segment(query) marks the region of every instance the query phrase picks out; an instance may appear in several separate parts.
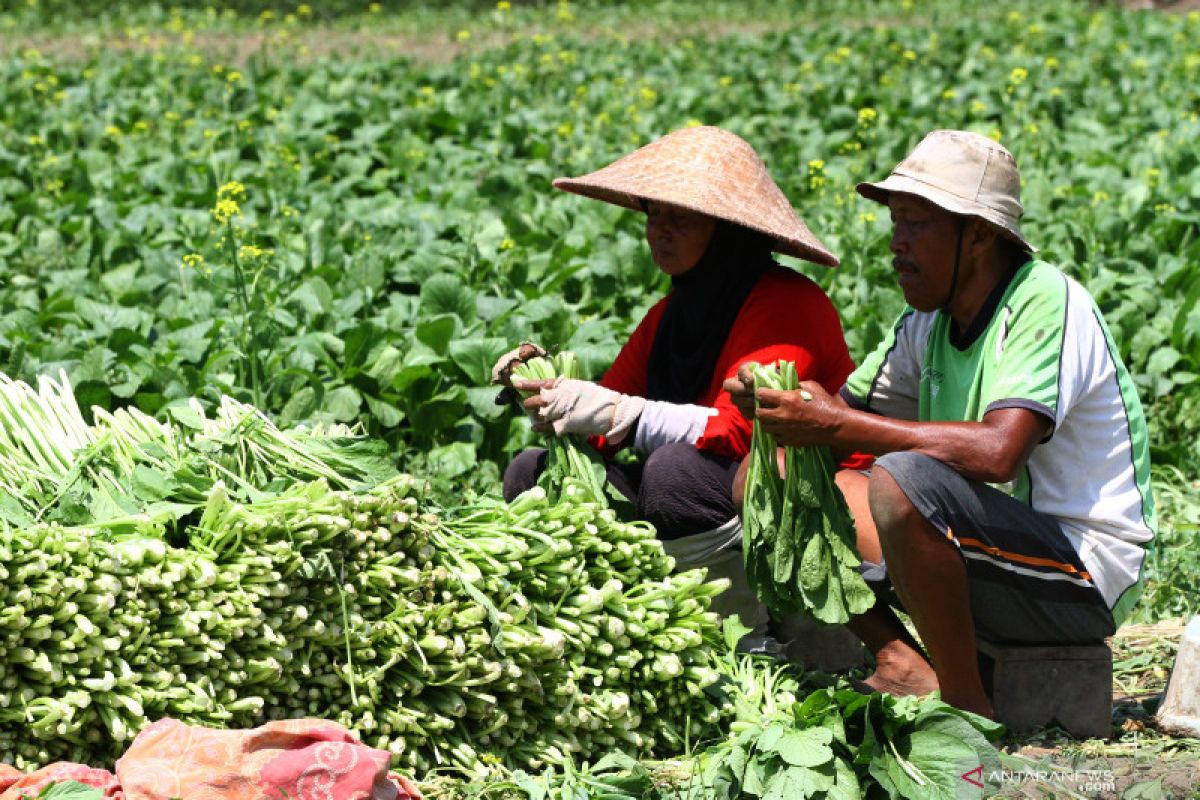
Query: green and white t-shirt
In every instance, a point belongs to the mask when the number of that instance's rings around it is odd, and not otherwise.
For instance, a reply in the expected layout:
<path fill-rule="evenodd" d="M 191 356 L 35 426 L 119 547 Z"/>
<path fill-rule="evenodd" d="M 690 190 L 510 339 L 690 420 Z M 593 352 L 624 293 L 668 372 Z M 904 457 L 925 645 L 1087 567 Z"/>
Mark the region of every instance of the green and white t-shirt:
<path fill-rule="evenodd" d="M 878 349 L 849 377 L 841 393 L 852 406 L 893 418 L 926 421 L 981 421 L 990 410 L 1015 406 L 1036 411 L 1054 422 L 1050 436 L 1037 446 L 1017 480 L 998 488 L 1057 519 L 1120 625 L 1140 594 L 1146 549 L 1156 534 L 1156 516 L 1151 492 L 1148 438 L 1144 414 L 1134 386 L 1095 302 L 1083 287 L 1046 262 L 1030 261 L 1017 270 L 978 337 L 967 343 L 952 343 L 952 320 L 947 314 L 906 309 Z"/>

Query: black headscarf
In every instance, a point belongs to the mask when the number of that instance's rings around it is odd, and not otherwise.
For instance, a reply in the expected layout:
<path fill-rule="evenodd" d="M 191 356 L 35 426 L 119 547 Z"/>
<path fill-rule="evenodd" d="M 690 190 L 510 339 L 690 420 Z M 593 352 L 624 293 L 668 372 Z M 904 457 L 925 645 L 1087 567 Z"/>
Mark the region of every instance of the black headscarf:
<path fill-rule="evenodd" d="M 715 230 L 705 253 L 695 267 L 672 279 L 673 295 L 659 322 L 648 362 L 647 399 L 681 403 L 695 403 L 711 383 L 716 364 L 743 303 L 762 274 L 773 264 L 771 252 L 774 243 L 771 238 L 742 226 L 722 221 Z"/>

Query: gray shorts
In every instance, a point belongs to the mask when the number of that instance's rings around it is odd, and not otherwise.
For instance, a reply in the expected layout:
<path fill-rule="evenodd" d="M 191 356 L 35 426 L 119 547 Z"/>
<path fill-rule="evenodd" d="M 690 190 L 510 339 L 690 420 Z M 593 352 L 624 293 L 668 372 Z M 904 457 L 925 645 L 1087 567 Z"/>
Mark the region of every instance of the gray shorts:
<path fill-rule="evenodd" d="M 887 454 L 877 459 L 874 466 L 887 471 L 919 512 L 957 546 L 967 569 L 972 614 L 978 636 L 991 641 L 1034 644 L 1060 644 L 1097 642 L 1115 632 L 1113 616 L 1071 543 L 1055 519 L 986 484 L 969 481 L 942 462 L 923 454 L 907 451 Z M 860 570 L 881 601 L 903 609 L 889 581 L 885 564 L 864 563 Z"/>

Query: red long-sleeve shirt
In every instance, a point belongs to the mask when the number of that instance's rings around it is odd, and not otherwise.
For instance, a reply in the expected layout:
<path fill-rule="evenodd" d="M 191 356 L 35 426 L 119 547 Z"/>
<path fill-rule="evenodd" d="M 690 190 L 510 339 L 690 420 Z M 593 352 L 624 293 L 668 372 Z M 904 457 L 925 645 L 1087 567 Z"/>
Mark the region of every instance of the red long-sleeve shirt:
<path fill-rule="evenodd" d="M 721 386 L 725 380 L 736 376 L 739 366 L 746 362 L 771 363 L 777 361 L 794 361 L 800 380 L 814 380 L 832 394 L 839 390 L 855 366 L 849 355 L 837 311 L 823 291 L 813 280 L 776 264 L 762 275 L 744 302 L 717 361 L 712 378 L 703 394 L 692 401 L 696 404 L 717 409 L 696 444 L 697 449 L 740 460 L 748 454 L 752 429 L 751 422 L 743 417 Z M 646 397 L 647 371 L 652 343 L 662 316 L 673 295 L 668 294 L 648 311 L 599 383 L 624 394 Z M 860 469 L 869 464 L 869 457 L 855 456 L 843 465 Z"/>

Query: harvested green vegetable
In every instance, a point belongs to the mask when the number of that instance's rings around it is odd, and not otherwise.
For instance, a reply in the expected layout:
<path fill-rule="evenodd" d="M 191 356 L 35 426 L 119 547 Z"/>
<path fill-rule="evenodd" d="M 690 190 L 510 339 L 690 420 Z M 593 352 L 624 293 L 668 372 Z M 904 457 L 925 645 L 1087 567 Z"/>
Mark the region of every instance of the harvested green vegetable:
<path fill-rule="evenodd" d="M 393 751 L 404 770 L 421 776 L 438 767 L 477 773 L 497 761 L 532 770 L 616 748 L 638 754 L 679 751 L 695 738 L 711 735 L 719 714 L 705 693 L 717 678 L 706 652 L 718 629 L 709 601 L 725 584 L 705 583 L 702 570 L 675 574 L 650 525 L 626 522 L 573 489 L 553 505 L 541 489 L 528 492 L 511 505 L 492 500 L 446 512 L 433 505 L 421 481 L 382 468 L 364 441 L 337 431 L 281 431 L 251 407 L 227 403 L 214 421 L 187 404 L 170 425 L 127 411 L 84 424 L 66 382 L 33 388 L 0 379 L 0 391 L 13 409 L 0 424 L 0 473 L 9 491 L 0 537 L 0 759 L 28 768 L 57 760 L 109 763 L 149 721 L 165 716 L 208 726 L 251 727 L 276 718 L 314 716 L 338 720 L 373 746 Z"/>
<path fill-rule="evenodd" d="M 754 422 L 743 512 L 745 565 L 750 584 L 769 607 L 780 612 L 805 612 L 825 623 L 842 623 L 872 607 L 875 597 L 855 568 L 861 563 L 856 550 L 856 531 L 849 509 L 834 480 L 835 465 L 827 447 L 786 447 L 784 478 L 779 477 L 776 439 Z M 753 372 L 756 387 L 788 391 L 800 388 L 794 363 L 784 362 L 772 366 L 754 365 Z"/>
<path fill-rule="evenodd" d="M 875 796 L 913 800 L 985 796 L 983 788 L 965 783 L 962 775 L 977 770 L 980 782 L 1000 773 L 1000 757 L 990 741 L 1000 735 L 1004 726 L 945 704 L 935 696 L 898 698 L 888 695 L 865 696 L 845 686 L 815 691 L 782 714 L 765 715 L 761 722 L 745 728 L 732 739 L 701 756 L 706 793 L 691 798 L 775 798 L 791 800 L 853 800 Z"/>
<path fill-rule="evenodd" d="M 539 485 L 546 490 L 552 502 L 568 497 L 577 496 L 607 505 L 609 497 L 622 503 L 624 498 L 614 497 L 608 486 L 604 464 L 599 454 L 580 435 L 548 436 L 546 467 L 539 479 Z M 547 380 L 557 378 L 579 378 L 580 374 L 577 360 L 572 352 L 562 352 L 553 356 L 537 356 L 512 367 L 513 377 L 525 380 Z"/>
<path fill-rule="evenodd" d="M 865 797 L 917 800 L 986 797 L 1000 774 L 1001 758 L 991 742 L 1002 733 L 1002 725 L 952 707 L 933 696 L 900 698 L 884 695 L 864 696 L 840 683 L 802 692 L 793 667 L 734 650 L 747 629 L 732 617 L 724 622 L 725 646 L 713 648 L 711 666 L 722 676 L 714 691 L 728 722 L 729 734 L 720 742 L 684 758 L 661 762 L 639 762 L 615 752 L 588 766 L 567 763 L 534 776 L 521 771 L 460 787 L 461 797 L 499 800 L 734 800 L 757 797 L 766 800 L 858 800 Z"/>

